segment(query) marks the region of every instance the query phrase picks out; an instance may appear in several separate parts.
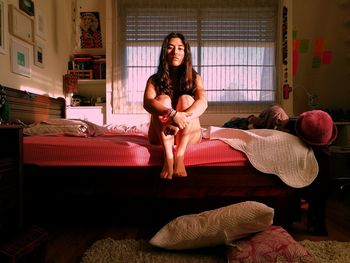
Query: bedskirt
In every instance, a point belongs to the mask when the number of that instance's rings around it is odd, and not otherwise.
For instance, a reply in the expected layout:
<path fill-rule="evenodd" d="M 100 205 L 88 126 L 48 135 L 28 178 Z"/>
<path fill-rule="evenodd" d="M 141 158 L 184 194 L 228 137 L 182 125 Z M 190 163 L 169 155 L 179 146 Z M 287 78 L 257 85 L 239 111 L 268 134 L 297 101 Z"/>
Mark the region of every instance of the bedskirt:
<path fill-rule="evenodd" d="M 277 176 L 261 173 L 251 166 L 226 166 L 210 167 L 204 166 L 188 167 L 188 177 L 165 180 L 159 178 L 161 167 L 156 166 L 152 167 L 44 167 L 26 164 L 24 170 L 25 199 L 27 204 L 26 216 L 29 221 L 67 220 L 67 222 L 74 220 L 107 220 L 139 224 L 141 216 L 143 223 L 163 223 L 180 215 L 196 213 L 247 200 L 263 202 L 275 209 L 275 224 L 288 225 L 300 218 L 300 197 L 296 189 L 286 186 Z"/>

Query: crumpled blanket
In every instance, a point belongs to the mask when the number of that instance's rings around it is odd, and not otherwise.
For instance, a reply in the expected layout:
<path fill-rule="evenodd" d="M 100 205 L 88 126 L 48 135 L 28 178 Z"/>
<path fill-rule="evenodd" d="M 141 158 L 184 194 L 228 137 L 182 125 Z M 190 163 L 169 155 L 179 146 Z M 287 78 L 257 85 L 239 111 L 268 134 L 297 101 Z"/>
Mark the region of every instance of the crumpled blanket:
<path fill-rule="evenodd" d="M 23 130 L 23 134 L 32 136 L 39 135 L 48 135 L 57 136 L 61 135 L 68 136 L 73 136 L 86 137 L 88 133 L 88 125 L 84 122 L 80 120 L 56 119 L 50 119 L 48 120 L 34 123 L 24 127 Z"/>
<path fill-rule="evenodd" d="M 35 123 L 23 128 L 23 132 L 25 135 L 29 135 L 33 136 L 38 135 L 61 136 L 70 136 L 85 137 L 102 136 L 121 135 L 125 134 L 134 135 L 141 135 L 146 136 L 148 129 L 148 123 L 131 126 L 114 124 L 110 124 L 101 126 L 85 120 L 73 119 L 51 119 Z"/>
<path fill-rule="evenodd" d="M 274 104 L 276 105 L 271 105 L 261 112 L 258 117 L 252 115 L 248 117 L 249 126 L 250 130 L 252 128 L 258 128 L 275 129 L 283 131 L 285 131 L 289 120 L 289 117 L 280 105 Z"/>
<path fill-rule="evenodd" d="M 237 150 L 244 152 L 251 163 L 257 170 L 265 173 L 277 175 L 283 182 L 292 187 L 297 188 L 305 187 L 313 182 L 317 175 L 319 170 L 318 164 L 313 152 L 312 148 L 303 143 L 298 137 L 288 133 L 276 130 L 266 129 L 260 129 L 244 130 L 211 126 L 203 132 L 203 137 L 210 139 L 217 139 L 221 140 Z"/>

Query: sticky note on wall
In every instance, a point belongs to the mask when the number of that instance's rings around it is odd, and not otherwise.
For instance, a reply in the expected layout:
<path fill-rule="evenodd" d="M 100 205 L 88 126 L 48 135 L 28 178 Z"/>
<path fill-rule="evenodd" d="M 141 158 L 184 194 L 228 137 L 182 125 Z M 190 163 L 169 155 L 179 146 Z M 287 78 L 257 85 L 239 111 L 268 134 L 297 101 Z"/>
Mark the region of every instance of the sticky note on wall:
<path fill-rule="evenodd" d="M 315 39 L 314 51 L 314 55 L 317 56 L 322 56 L 322 55 L 324 48 L 324 39 L 323 37 L 319 37 Z"/>
<path fill-rule="evenodd" d="M 322 64 L 330 64 L 332 59 L 333 53 L 332 51 L 324 51 L 323 53 L 322 60 Z"/>
<path fill-rule="evenodd" d="M 312 64 L 312 68 L 320 68 L 321 64 L 321 57 L 314 56 L 316 57 L 313 58 Z"/>
<path fill-rule="evenodd" d="M 309 40 L 307 39 L 302 39 L 304 40 L 300 40 L 300 47 L 299 49 L 300 53 L 306 53 L 309 49 Z"/>

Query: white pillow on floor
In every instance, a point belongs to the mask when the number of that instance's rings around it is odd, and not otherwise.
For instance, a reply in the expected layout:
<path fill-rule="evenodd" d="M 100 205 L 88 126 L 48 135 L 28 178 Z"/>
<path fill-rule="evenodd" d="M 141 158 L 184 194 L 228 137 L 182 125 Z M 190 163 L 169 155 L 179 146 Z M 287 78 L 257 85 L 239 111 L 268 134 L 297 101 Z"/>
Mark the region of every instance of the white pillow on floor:
<path fill-rule="evenodd" d="M 274 209 L 269 207 L 262 203 L 251 201 L 247 201 L 208 211 L 201 213 L 181 216 L 171 221 L 157 232 L 154 237 L 150 240 L 150 244 L 159 247 L 169 249 L 189 249 L 227 244 L 232 241 L 266 229 L 273 223 Z"/>

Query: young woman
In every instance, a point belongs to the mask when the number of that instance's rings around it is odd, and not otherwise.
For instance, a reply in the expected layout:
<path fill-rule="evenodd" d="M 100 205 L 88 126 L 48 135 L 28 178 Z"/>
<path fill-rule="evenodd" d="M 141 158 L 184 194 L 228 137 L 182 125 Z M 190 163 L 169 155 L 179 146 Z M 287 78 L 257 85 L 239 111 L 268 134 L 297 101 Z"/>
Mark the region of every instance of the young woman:
<path fill-rule="evenodd" d="M 147 82 L 144 95 L 144 107 L 151 115 L 150 125 L 148 134 L 151 144 L 162 144 L 164 152 L 164 164 L 160 177 L 166 179 L 172 179 L 173 176 L 185 177 L 187 174 L 184 163 L 185 152 L 188 144 L 200 143 L 202 137 L 199 117 L 203 114 L 207 107 L 207 101 L 201 77 L 192 67 L 190 47 L 184 36 L 180 33 L 170 33 L 164 40 L 162 45 L 157 73 L 151 76 Z"/>

